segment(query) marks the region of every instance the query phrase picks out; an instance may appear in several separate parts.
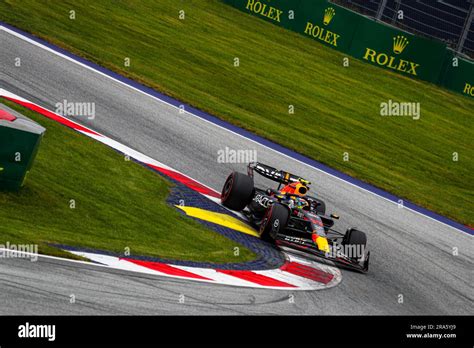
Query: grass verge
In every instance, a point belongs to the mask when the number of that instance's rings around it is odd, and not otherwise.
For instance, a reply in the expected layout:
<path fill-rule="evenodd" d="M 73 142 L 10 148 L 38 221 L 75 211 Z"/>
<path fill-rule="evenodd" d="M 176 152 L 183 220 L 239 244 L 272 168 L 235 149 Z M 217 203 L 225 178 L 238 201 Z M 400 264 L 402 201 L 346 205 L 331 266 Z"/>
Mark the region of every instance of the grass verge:
<path fill-rule="evenodd" d="M 178 2 L 174 0 L 146 1 L 83 1 L 8 0 L 0 3 L 0 19 L 32 33 L 109 68 L 297 151 L 342 171 L 463 223 L 472 225 L 474 208 L 473 117 L 474 101 L 441 89 L 431 84 L 406 78 L 353 59 L 347 69 L 342 63 L 344 55 L 304 37 L 277 27 L 234 9 L 216 0 Z M 390 100 L 404 102 L 420 102 L 421 117 L 418 121 L 405 117 L 380 117 L 380 103 Z M 289 105 L 295 106 L 295 115 L 288 114 Z M 178 19 L 180 9 L 185 11 L 185 20 Z M 130 67 L 123 66 L 125 57 L 130 58 Z M 240 58 L 240 67 L 234 67 L 234 58 Z M 75 20 L 70 19 L 70 10 L 75 10 Z M 456 152 L 459 161 L 453 161 Z"/>
<path fill-rule="evenodd" d="M 216 263 L 249 261 L 255 259 L 255 255 L 247 249 L 188 218 L 165 202 L 172 185 L 162 177 L 132 161 L 127 161 L 112 149 L 31 111 L 6 101 L 2 102 L 39 123 L 47 129 L 33 168 L 29 174 L 25 186 L 18 192 L 0 192 L 0 245 L 8 242 L 15 244 L 39 244 L 39 252 L 60 256 L 70 255 L 47 244 L 54 243 L 93 248 L 123 253 L 128 246 L 132 255 L 144 255 L 192 261 L 207 261 Z M 234 249 L 237 245 L 240 249 L 240 256 L 234 256 Z M 71 209 L 71 199 L 75 204 L 75 208 Z"/>

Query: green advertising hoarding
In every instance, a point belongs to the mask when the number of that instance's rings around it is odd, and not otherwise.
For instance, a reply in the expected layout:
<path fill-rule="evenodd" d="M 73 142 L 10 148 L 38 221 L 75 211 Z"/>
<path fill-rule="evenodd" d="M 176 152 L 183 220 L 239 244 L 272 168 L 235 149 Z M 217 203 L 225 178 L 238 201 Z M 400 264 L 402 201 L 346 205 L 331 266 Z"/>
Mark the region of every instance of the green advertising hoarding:
<path fill-rule="evenodd" d="M 454 54 L 451 53 L 447 60 L 445 70 L 440 82 L 444 87 L 472 98 L 474 97 L 474 62 L 463 59 L 459 57 L 454 57 Z"/>
<path fill-rule="evenodd" d="M 362 17 L 355 13 L 338 6 L 331 4 L 326 1 L 318 0 L 320 1 L 303 1 L 300 6 L 298 12 L 298 19 L 295 23 L 295 31 L 340 51 L 348 53 L 350 50 L 352 40 L 360 21 Z"/>
<path fill-rule="evenodd" d="M 32 166 L 40 145 L 45 129 L 39 125 L 22 116 L 22 118 L 14 116 L 0 107 L 0 190 L 17 190 L 24 184 L 26 177 Z"/>
<path fill-rule="evenodd" d="M 353 56 L 369 63 L 403 74 L 410 77 L 416 77 L 428 81 L 436 83 L 439 79 L 447 53 L 446 47 L 443 43 L 422 38 L 413 35 L 389 26 L 366 19 L 360 22 L 352 42 L 350 53 Z"/>
<path fill-rule="evenodd" d="M 243 11 L 275 24 L 291 30 L 294 30 L 295 23 L 299 20 L 297 16 L 299 5 L 304 0 L 293 0 L 291 1 L 285 0 L 226 0 L 224 1 Z"/>
<path fill-rule="evenodd" d="M 349 52 L 351 41 L 358 23 L 362 17 L 353 12 L 329 3 L 325 0 L 315 0 L 311 1 L 303 0 L 225 0 L 223 1 L 243 11 L 254 15 L 262 19 L 312 38 L 327 45 L 344 52 Z"/>
<path fill-rule="evenodd" d="M 1 149 L 0 152 L 0 188 L 17 190 L 22 186 L 28 172 L 31 168 L 32 164 L 37 152 L 41 140 L 41 136 L 25 132 L 20 130 L 2 127 L 0 126 Z"/>
<path fill-rule="evenodd" d="M 456 69 L 451 63 L 453 55 L 442 42 L 419 37 L 383 23 L 374 21 L 359 14 L 336 5 L 326 0 L 222 0 L 228 4 L 275 24 L 286 28 L 366 62 L 392 71 L 408 77 L 417 78 L 440 85 L 469 97 L 473 96 L 474 77 L 473 63 L 466 60 L 459 59 L 459 65 Z"/>

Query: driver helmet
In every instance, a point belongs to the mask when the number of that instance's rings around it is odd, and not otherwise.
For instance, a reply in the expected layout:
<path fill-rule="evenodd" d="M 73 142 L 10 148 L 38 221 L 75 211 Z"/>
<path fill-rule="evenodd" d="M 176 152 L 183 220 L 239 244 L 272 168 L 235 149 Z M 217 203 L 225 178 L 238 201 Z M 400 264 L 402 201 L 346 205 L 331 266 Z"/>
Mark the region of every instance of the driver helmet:
<path fill-rule="evenodd" d="M 302 198 L 300 198 L 296 197 L 295 202 L 294 204 L 295 208 L 303 210 L 308 210 L 309 206 L 309 205 L 308 201 Z"/>

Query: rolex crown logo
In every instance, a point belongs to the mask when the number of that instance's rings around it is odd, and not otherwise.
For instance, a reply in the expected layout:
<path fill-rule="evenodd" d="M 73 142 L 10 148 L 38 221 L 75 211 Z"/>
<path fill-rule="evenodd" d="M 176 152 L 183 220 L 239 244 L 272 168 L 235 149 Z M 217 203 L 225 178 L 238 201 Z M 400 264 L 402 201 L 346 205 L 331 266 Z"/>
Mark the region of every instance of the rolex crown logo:
<path fill-rule="evenodd" d="M 408 46 L 409 42 L 407 38 L 403 36 L 399 35 L 393 38 L 394 43 L 393 46 L 393 50 L 395 54 L 399 54 L 403 52 L 406 47 Z"/>
<path fill-rule="evenodd" d="M 335 9 L 330 7 L 325 10 L 325 12 L 323 20 L 324 25 L 328 25 L 332 20 L 335 15 Z"/>

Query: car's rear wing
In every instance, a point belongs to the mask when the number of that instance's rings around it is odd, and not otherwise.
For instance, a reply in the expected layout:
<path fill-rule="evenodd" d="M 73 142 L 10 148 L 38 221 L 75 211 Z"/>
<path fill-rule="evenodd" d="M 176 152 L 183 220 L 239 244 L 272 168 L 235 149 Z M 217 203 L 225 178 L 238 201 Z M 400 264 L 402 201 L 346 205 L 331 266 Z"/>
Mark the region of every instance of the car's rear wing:
<path fill-rule="evenodd" d="M 248 175 L 253 177 L 254 173 L 255 172 L 269 179 L 282 184 L 286 185 L 290 183 L 299 182 L 306 183 L 304 184 L 308 185 L 312 184 L 307 180 L 303 179 L 303 178 L 285 171 L 277 169 L 267 165 L 257 162 L 253 162 L 248 164 Z"/>

